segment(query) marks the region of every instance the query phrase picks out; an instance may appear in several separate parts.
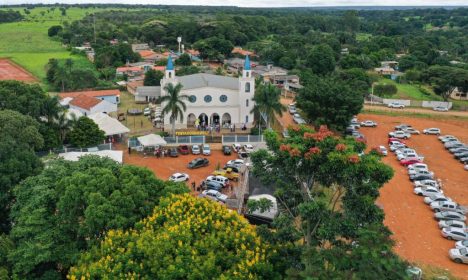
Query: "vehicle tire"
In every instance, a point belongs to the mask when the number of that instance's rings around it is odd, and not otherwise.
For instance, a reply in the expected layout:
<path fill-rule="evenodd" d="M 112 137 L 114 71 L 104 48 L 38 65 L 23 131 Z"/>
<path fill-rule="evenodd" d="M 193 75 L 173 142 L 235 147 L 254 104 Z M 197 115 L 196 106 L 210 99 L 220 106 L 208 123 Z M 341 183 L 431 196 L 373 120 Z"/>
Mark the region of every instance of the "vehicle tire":
<path fill-rule="evenodd" d="M 409 138 L 405 136 L 404 139 L 407 140 Z"/>
<path fill-rule="evenodd" d="M 440 209 L 434 209 L 435 212 L 440 212 Z"/>
<path fill-rule="evenodd" d="M 423 196 L 423 194 L 422 193 L 418 193 L 418 196 Z"/>
<path fill-rule="evenodd" d="M 429 133 L 426 132 L 423 134 L 427 135 Z"/>
<path fill-rule="evenodd" d="M 462 260 L 457 258 L 453 260 L 455 261 L 453 262 L 455 262 L 459 264 L 463 263 L 462 262 Z"/>
<path fill-rule="evenodd" d="M 452 237 L 448 236 L 447 237 L 448 240 L 453 240 Z"/>

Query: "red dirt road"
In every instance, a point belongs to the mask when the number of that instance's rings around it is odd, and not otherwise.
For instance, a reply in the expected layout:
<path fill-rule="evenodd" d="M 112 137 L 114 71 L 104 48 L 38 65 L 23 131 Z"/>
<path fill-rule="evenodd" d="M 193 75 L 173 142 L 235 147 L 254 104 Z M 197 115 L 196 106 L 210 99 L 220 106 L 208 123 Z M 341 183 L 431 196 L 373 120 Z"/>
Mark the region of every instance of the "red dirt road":
<path fill-rule="evenodd" d="M 391 181 L 382 188 L 378 203 L 384 207 L 385 216 L 385 223 L 394 234 L 392 238 L 396 241 L 395 252 L 408 261 L 422 263 L 439 267 L 449 270 L 453 275 L 462 279 L 468 279 L 468 266 L 452 262 L 448 256 L 448 250 L 454 247 L 454 241 L 450 241 L 442 237 L 436 221 L 433 217 L 433 211 L 423 202 L 423 198 L 413 194 L 413 187 L 408 178 L 406 169 L 399 164 L 392 152 L 382 160 L 395 170 L 395 174 Z M 468 205 L 468 171 L 463 170 L 463 165 L 458 161 L 444 148 L 442 143 L 433 135 L 413 135 L 407 144 L 425 157 L 425 162 L 438 178 L 442 180 L 444 193 L 455 201 L 462 205 Z M 468 143 L 468 121 L 444 120 L 437 121 L 418 118 L 385 116 L 379 115 L 358 115 L 360 121 L 369 119 L 375 121 L 379 124 L 377 128 L 361 128 L 361 132 L 367 137 L 369 148 L 381 145 L 387 146 L 387 134 L 399 123 L 409 124 L 421 131 L 425 128 L 434 127 L 439 127 L 443 134 L 451 134 Z"/>
<path fill-rule="evenodd" d="M 7 59 L 0 59 L 0 80 L 14 80 L 26 82 L 37 82 L 38 80 L 30 73 L 18 65 L 12 62 L 11 60 Z"/>

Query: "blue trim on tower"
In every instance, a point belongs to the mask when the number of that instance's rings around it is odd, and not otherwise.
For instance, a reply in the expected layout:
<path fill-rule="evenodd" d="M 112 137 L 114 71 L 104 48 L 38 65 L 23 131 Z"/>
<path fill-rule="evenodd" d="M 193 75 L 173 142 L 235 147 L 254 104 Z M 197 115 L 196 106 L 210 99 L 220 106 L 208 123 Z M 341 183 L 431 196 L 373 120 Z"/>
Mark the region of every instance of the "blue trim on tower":
<path fill-rule="evenodd" d="M 248 54 L 245 59 L 244 68 L 244 70 L 251 70 L 251 65 L 250 60 Z"/>
<path fill-rule="evenodd" d="M 166 70 L 172 71 L 173 69 L 174 71 L 174 67 L 171 55 L 169 55 L 167 62 Z"/>

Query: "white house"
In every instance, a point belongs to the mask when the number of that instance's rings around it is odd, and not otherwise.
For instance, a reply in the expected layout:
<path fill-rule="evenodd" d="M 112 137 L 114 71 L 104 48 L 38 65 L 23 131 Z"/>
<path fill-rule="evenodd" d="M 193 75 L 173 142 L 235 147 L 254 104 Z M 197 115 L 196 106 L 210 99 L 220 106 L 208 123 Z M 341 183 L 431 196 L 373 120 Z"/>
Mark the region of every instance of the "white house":
<path fill-rule="evenodd" d="M 89 91 L 67 92 L 63 92 L 59 94 L 60 99 L 63 100 L 69 98 L 75 98 L 75 97 L 84 95 L 90 97 L 94 97 L 101 100 L 105 100 L 109 102 L 114 104 L 118 104 L 120 101 L 120 91 L 116 89 L 113 89 L 109 90 L 95 90 Z"/>
<path fill-rule="evenodd" d="M 79 111 L 86 116 L 97 113 L 105 113 L 107 114 L 113 112 L 117 112 L 117 105 L 110 102 L 93 97 L 90 97 L 85 95 L 81 95 L 73 98 L 68 104 L 69 108 L 75 110 Z"/>
<path fill-rule="evenodd" d="M 167 84 L 171 83 L 175 85 L 179 83 L 183 86 L 180 94 L 189 96 L 189 100 L 185 102 L 187 106 L 186 110 L 183 115 L 183 120 L 176 120 L 176 129 L 183 129 L 193 127 L 197 124 L 216 125 L 225 125 L 234 124 L 238 129 L 244 125 L 251 128 L 254 117 L 251 111 L 254 106 L 255 79 L 252 75 L 251 67 L 249 58 L 247 55 L 242 75 L 238 78 L 222 76 L 202 73 L 178 77 L 177 78 L 171 56 L 169 57 L 165 72 L 165 76 L 161 81 L 161 96 L 168 95 L 164 88 Z M 171 126 L 170 114 L 164 115 L 164 125 L 168 130 Z M 166 105 L 163 102 L 162 107 Z"/>

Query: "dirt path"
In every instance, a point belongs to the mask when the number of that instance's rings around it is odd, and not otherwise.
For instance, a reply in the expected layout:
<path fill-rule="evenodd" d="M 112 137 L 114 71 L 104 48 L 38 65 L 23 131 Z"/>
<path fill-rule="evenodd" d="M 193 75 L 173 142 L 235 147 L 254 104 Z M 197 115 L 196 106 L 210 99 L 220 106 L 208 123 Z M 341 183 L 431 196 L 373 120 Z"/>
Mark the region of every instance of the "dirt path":
<path fill-rule="evenodd" d="M 416 108 L 411 108 L 411 107 L 403 109 L 399 109 L 389 108 L 384 106 L 368 105 L 367 104 L 363 106 L 365 110 L 375 110 L 389 112 L 418 113 L 436 115 L 447 116 L 451 116 L 468 117 L 468 111 L 453 111 L 443 112 L 435 111 L 430 109 Z"/>
<path fill-rule="evenodd" d="M 385 223 L 394 234 L 393 237 L 396 242 L 395 251 L 401 256 L 409 261 L 427 264 L 440 267 L 448 270 L 454 275 L 463 279 L 468 279 L 468 266 L 452 262 L 448 256 L 448 250 L 454 247 L 454 242 L 442 237 L 436 221 L 433 218 L 433 211 L 424 203 L 422 198 L 413 194 L 413 188 L 407 176 L 406 169 L 399 164 L 394 155 L 390 155 L 382 160 L 395 170 L 395 174 L 391 181 L 382 188 L 378 203 L 384 207 L 385 216 Z M 442 179 L 444 193 L 460 204 L 468 206 L 468 172 L 463 169 L 463 165 L 452 156 L 443 146 L 436 136 L 424 135 L 416 135 L 407 141 L 410 147 L 415 148 L 417 152 L 425 157 L 425 162 L 438 178 Z M 407 117 L 396 117 L 364 114 L 359 116 L 359 120 L 373 120 L 378 122 L 378 128 L 361 128 L 361 132 L 367 137 L 369 148 L 385 144 L 386 147 L 387 134 L 396 125 L 400 123 L 407 123 L 419 130 L 430 127 L 439 127 L 443 134 L 451 134 L 456 136 L 461 140 L 468 142 L 468 121 L 446 120 L 441 121 Z"/>
<path fill-rule="evenodd" d="M 28 82 L 38 82 L 38 80 L 30 73 L 21 67 L 10 60 L 11 59 L 0 58 L 0 80 L 14 80 Z"/>

